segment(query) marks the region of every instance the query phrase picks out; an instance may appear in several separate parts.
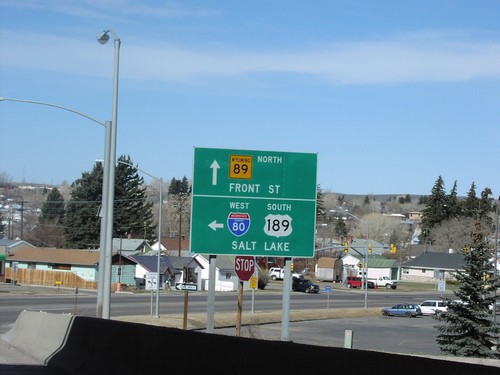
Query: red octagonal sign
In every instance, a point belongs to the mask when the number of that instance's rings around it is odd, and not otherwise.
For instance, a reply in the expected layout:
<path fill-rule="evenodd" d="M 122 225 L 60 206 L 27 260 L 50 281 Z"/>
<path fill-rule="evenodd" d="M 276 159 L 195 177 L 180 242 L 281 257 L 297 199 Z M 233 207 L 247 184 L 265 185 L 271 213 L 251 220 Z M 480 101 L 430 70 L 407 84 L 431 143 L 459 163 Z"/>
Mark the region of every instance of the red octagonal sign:
<path fill-rule="evenodd" d="M 248 281 L 254 272 L 255 266 L 255 260 L 253 256 L 235 256 L 235 271 L 238 277 L 242 281 Z"/>

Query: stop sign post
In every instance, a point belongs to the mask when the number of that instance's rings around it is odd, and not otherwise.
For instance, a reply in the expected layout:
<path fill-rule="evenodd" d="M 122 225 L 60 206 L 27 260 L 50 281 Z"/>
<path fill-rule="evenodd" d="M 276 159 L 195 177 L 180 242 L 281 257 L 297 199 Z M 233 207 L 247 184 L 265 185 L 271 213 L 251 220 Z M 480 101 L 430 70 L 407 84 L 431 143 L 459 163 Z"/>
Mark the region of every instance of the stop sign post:
<path fill-rule="evenodd" d="M 235 256 L 235 271 L 240 281 L 248 281 L 253 274 L 255 269 L 255 258 L 252 256 Z"/>
<path fill-rule="evenodd" d="M 241 319 L 243 299 L 243 282 L 249 280 L 254 273 L 255 265 L 255 258 L 252 256 L 235 256 L 235 271 L 240 281 L 239 283 L 238 294 L 237 319 L 236 317 L 236 336 L 239 337 L 241 328 Z"/>

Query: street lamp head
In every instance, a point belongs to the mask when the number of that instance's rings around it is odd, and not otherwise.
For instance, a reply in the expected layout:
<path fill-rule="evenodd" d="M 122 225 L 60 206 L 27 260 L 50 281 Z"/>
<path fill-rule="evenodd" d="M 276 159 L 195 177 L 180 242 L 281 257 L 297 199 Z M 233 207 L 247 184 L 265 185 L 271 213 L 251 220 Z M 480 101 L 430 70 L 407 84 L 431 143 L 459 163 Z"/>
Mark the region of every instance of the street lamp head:
<path fill-rule="evenodd" d="M 108 42 L 110 38 L 109 34 L 110 30 L 107 30 L 97 35 L 97 39 L 99 43 L 103 45 L 107 43 Z"/>

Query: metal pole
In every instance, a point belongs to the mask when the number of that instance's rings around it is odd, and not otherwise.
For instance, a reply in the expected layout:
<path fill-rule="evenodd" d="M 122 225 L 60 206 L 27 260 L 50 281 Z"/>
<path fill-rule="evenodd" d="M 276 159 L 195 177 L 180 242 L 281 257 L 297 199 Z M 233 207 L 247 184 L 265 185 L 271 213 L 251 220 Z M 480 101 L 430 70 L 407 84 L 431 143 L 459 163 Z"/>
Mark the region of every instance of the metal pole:
<path fill-rule="evenodd" d="M 282 312 L 281 340 L 282 341 L 289 341 L 289 316 L 291 285 L 292 280 L 291 275 L 291 258 L 284 258 L 284 270 L 283 289 Z"/>
<path fill-rule="evenodd" d="M 209 273 L 207 301 L 207 312 L 206 333 L 213 333 L 214 331 L 215 296 L 215 285 L 217 262 L 217 255 L 209 255 Z"/>
<path fill-rule="evenodd" d="M 364 263 L 363 269 L 364 279 L 364 284 L 365 288 L 364 293 L 364 308 L 367 309 L 367 297 L 368 293 L 367 275 L 368 277 L 367 270 L 367 261 L 368 249 L 368 245 L 365 250 Z"/>
<path fill-rule="evenodd" d="M 162 184 L 162 177 L 159 180 L 160 185 L 159 200 L 159 213 L 158 236 L 158 242 L 157 267 L 157 274 L 158 272 L 157 278 L 158 278 L 156 294 L 156 317 L 158 318 L 160 317 L 159 313 L 160 295 L 160 286 L 161 276 L 160 272 L 161 260 L 161 251 L 162 245 L 161 241 L 162 235 L 162 209 L 163 197 L 162 193 L 163 189 Z"/>
<path fill-rule="evenodd" d="M 103 319 L 110 319 L 110 304 L 111 282 L 112 256 L 113 223 L 114 219 L 114 199 L 115 177 L 116 150 L 117 128 L 118 93 L 119 69 L 119 60 L 120 40 L 115 33 L 110 30 L 114 38 L 114 47 L 115 51 L 114 60 L 113 99 L 112 114 L 110 148 L 108 164 L 108 197 L 106 217 L 106 226 L 105 267 L 103 289 Z"/>
<path fill-rule="evenodd" d="M 109 186 L 109 170 L 108 165 L 110 161 L 111 127 L 111 121 L 106 121 L 105 138 L 105 146 L 103 168 L 103 176 L 102 199 L 100 214 L 101 221 L 100 230 L 100 243 L 99 247 L 100 249 L 98 271 L 98 288 L 96 312 L 96 317 L 101 318 L 103 317 L 104 283 L 106 262 L 106 249 L 107 227 L 107 213 L 109 196 L 108 198 Z"/>

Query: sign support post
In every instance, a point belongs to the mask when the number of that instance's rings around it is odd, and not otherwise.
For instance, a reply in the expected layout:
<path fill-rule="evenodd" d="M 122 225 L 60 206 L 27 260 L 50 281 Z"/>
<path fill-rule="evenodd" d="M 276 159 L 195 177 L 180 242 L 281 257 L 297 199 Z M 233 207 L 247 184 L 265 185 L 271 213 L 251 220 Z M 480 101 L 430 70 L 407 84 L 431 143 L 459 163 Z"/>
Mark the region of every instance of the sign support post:
<path fill-rule="evenodd" d="M 243 281 L 239 281 L 238 294 L 237 310 L 236 325 L 236 337 L 240 337 L 241 331 L 242 310 L 243 296 Z"/>

